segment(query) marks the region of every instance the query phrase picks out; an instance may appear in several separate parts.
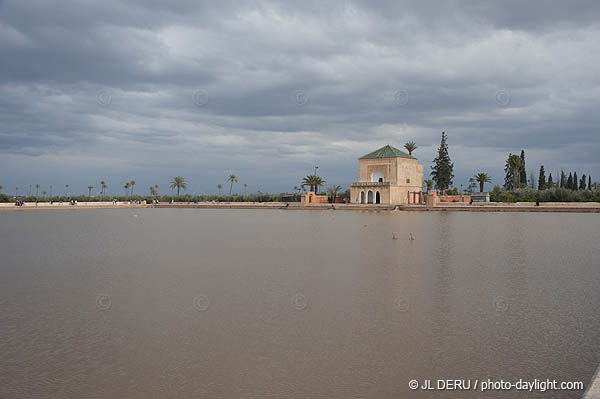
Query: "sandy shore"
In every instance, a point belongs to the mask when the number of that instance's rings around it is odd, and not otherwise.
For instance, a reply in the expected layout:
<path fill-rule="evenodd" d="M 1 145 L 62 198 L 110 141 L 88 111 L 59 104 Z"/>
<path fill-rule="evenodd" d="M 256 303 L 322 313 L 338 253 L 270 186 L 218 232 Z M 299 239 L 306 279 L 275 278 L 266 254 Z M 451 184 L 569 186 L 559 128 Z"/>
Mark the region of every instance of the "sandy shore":
<path fill-rule="evenodd" d="M 173 204 L 163 203 L 149 205 L 143 204 L 132 204 L 121 202 L 114 205 L 110 202 L 82 202 L 73 206 L 66 203 L 61 204 L 37 203 L 27 203 L 20 208 L 11 203 L 0 203 L 0 210 L 13 211 L 45 210 L 104 209 L 151 208 L 175 208 L 230 209 L 276 209 L 299 210 L 328 210 L 326 209 L 373 211 L 391 210 L 433 212 L 444 212 L 448 211 L 463 212 L 563 212 L 586 213 L 600 213 L 600 203 L 540 203 L 539 207 L 532 203 L 482 203 L 470 205 L 466 204 L 443 204 L 433 207 L 428 207 L 421 205 L 408 205 L 396 206 L 380 204 L 312 204 L 304 207 L 301 203 L 267 202 L 231 202 L 215 203 L 211 202 L 193 203 L 177 203 Z"/>

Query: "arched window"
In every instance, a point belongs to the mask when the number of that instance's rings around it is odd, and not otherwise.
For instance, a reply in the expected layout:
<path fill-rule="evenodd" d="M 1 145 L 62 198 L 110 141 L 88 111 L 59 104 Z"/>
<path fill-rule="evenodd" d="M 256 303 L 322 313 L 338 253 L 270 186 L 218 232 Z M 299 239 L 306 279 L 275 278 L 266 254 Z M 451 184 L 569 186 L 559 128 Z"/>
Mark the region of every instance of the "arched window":
<path fill-rule="evenodd" d="M 365 195 L 364 191 L 361 191 L 360 196 L 360 203 L 363 204 L 365 203 Z"/>
<path fill-rule="evenodd" d="M 380 202 L 381 204 L 380 195 L 379 191 L 377 191 L 375 197 L 375 202 L 376 204 L 380 204 Z"/>
<path fill-rule="evenodd" d="M 372 204 L 373 202 L 373 192 L 369 190 L 367 196 L 367 203 Z"/>
<path fill-rule="evenodd" d="M 384 173 L 381 171 L 374 171 L 371 177 L 371 181 L 374 182 L 383 182 L 384 180 Z"/>

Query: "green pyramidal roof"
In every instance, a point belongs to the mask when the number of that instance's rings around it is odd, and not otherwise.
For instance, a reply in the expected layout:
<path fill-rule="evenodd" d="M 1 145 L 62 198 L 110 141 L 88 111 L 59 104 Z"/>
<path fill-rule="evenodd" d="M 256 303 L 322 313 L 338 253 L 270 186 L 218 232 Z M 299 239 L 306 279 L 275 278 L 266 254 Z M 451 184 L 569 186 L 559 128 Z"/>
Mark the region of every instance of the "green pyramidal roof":
<path fill-rule="evenodd" d="M 396 148 L 389 145 L 385 146 L 359 158 L 360 159 L 367 159 L 390 158 L 394 158 L 398 157 L 403 158 L 416 159 L 416 158 Z"/>

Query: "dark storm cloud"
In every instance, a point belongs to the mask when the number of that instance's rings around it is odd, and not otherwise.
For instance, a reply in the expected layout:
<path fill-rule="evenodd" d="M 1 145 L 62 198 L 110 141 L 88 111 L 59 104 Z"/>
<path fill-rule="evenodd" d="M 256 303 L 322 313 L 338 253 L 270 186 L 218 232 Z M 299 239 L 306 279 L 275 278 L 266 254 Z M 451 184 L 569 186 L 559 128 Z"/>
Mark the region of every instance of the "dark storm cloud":
<path fill-rule="evenodd" d="M 359 1 L 256 2 L 158 1 L 61 1 L 0 1 L 0 168 L 17 172 L 2 174 L 1 185 L 26 185 L 40 176 L 57 185 L 66 179 L 83 192 L 91 180 L 109 179 L 119 188 L 121 180 L 134 178 L 142 185 L 163 182 L 176 173 L 188 177 L 192 192 L 211 192 L 232 171 L 253 190 L 286 191 L 317 164 L 329 183 L 349 184 L 356 176 L 356 157 L 388 143 L 398 146 L 411 139 L 418 142 L 417 155 L 429 169 L 442 130 L 448 131 L 459 183 L 475 172 L 487 171 L 500 183 L 506 154 L 526 149 L 529 170 L 543 163 L 548 170 L 576 168 L 584 173 L 600 174 L 595 154 L 600 150 L 597 128 L 600 85 L 596 70 L 600 51 L 600 2 L 451 1 L 447 2 Z"/>

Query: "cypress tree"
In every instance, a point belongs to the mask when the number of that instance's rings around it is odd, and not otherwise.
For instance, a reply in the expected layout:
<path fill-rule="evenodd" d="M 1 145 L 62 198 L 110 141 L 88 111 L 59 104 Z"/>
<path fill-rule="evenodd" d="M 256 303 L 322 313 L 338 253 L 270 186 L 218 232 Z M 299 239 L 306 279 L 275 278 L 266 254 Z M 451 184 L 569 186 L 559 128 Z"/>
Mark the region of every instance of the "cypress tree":
<path fill-rule="evenodd" d="M 436 188 L 440 190 L 447 190 L 452 184 L 454 176 L 453 173 L 453 163 L 452 163 L 448 153 L 447 137 L 444 131 L 442 135 L 440 146 L 438 150 L 438 156 L 433 161 L 431 176 L 435 183 Z"/>
<path fill-rule="evenodd" d="M 513 153 L 509 153 L 509 155 L 506 161 L 505 166 L 505 179 L 504 188 L 507 190 L 511 190 L 514 188 L 514 184 L 513 171 L 511 167 L 510 162 Z"/>
<path fill-rule="evenodd" d="M 592 190 L 591 176 L 592 175 L 588 176 L 588 190 Z"/>
<path fill-rule="evenodd" d="M 573 177 L 572 186 L 572 190 L 578 190 L 578 177 L 576 172 L 574 172 Z"/>
<path fill-rule="evenodd" d="M 565 188 L 572 190 L 573 183 L 573 179 L 571 171 L 567 180 L 566 186 Z"/>
<path fill-rule="evenodd" d="M 561 188 L 565 188 L 566 180 L 566 176 L 563 170 L 561 170 L 560 178 L 560 182 L 559 187 Z"/>
<path fill-rule="evenodd" d="M 580 179 L 579 189 L 582 190 L 586 190 L 586 176 L 587 175 L 583 174 L 581 180 Z"/>
<path fill-rule="evenodd" d="M 554 184 L 553 183 L 552 174 L 550 173 L 548 178 L 547 185 L 548 188 L 552 188 Z"/>
<path fill-rule="evenodd" d="M 546 187 L 546 182 L 544 166 L 542 164 L 540 167 L 539 173 L 538 186 L 538 190 L 544 190 Z"/>
<path fill-rule="evenodd" d="M 520 156 L 522 161 L 522 168 L 520 174 L 520 184 L 523 185 L 523 184 L 527 185 L 526 165 L 525 164 L 525 154 L 523 149 Z"/>

